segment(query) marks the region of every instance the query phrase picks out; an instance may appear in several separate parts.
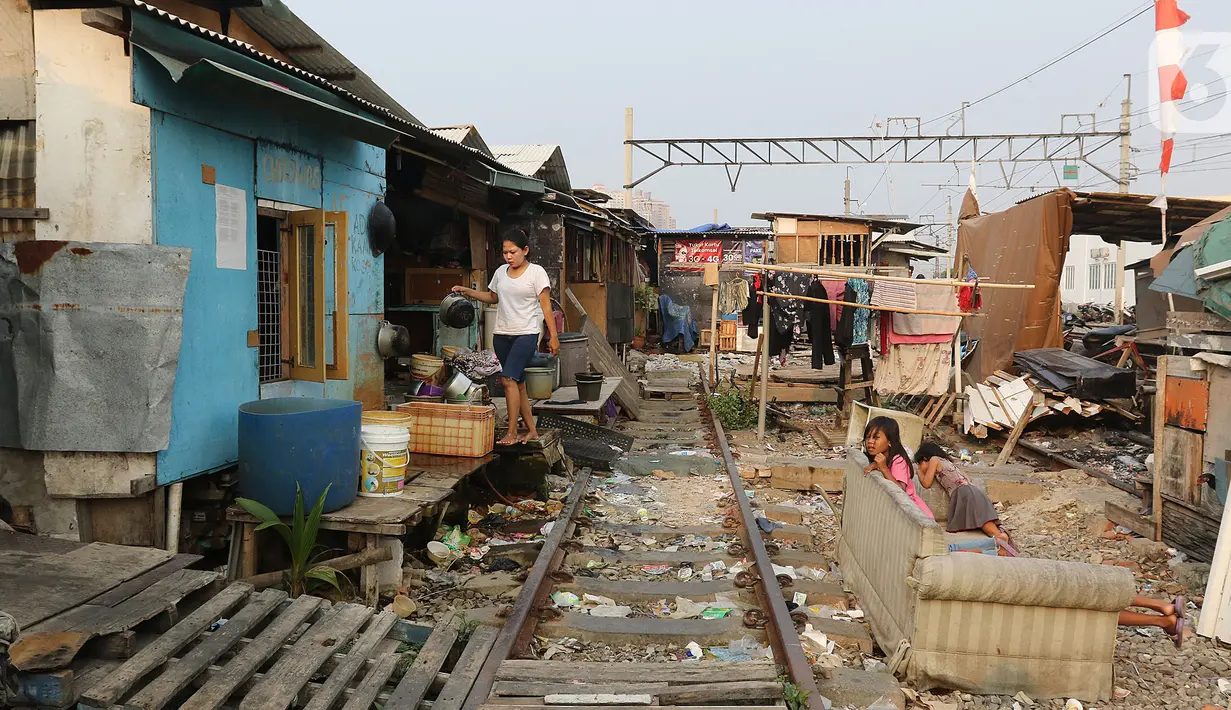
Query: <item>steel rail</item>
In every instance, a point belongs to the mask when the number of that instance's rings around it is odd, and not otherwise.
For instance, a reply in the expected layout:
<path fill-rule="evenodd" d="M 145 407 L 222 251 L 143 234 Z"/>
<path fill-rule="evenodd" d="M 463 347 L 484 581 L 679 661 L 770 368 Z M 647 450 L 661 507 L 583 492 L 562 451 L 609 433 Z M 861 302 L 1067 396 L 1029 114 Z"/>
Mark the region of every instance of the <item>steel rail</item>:
<path fill-rule="evenodd" d="M 463 710 L 474 710 L 487 702 L 500 665 L 516 651 L 524 651 L 535 626 L 530 622 L 530 615 L 544 604 L 552 586 L 547 583 L 549 576 L 559 568 L 564 558 L 562 543 L 571 536 L 576 526 L 576 518 L 588 491 L 591 469 L 583 468 L 574 482 L 560 515 L 544 542 L 543 546 L 504 625 L 499 632 L 492 648 L 481 668 L 463 706 Z"/>
<path fill-rule="evenodd" d="M 733 458 L 721 423 L 708 404 L 710 389 L 705 372 L 700 372 L 702 388 L 724 462 L 744 526 L 741 534 L 746 550 L 751 552 L 760 582 L 755 588 L 761 608 L 769 611 L 770 622 L 767 626 L 775 660 L 786 668 L 789 677 L 799 690 L 807 693 L 808 710 L 821 710 L 822 705 L 811 667 L 805 656 L 796 631 L 750 504 L 744 490 L 738 467 Z"/>

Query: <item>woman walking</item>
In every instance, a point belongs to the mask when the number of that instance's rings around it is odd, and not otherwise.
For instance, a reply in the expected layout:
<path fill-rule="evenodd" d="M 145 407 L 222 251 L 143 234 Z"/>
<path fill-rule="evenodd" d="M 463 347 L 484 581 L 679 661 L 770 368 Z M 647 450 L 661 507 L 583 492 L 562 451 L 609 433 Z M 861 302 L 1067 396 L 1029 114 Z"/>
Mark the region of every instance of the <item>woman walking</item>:
<path fill-rule="evenodd" d="M 508 425 L 507 434 L 496 444 L 505 446 L 537 439 L 538 435 L 524 381 L 524 371 L 537 351 L 540 334 L 539 323 L 545 318 L 549 335 L 549 349 L 554 356 L 560 349 L 550 303 L 550 282 L 545 269 L 527 260 L 529 250 L 527 234 L 518 229 L 503 240 L 502 251 L 506 264 L 498 268 L 490 281 L 488 293 L 460 286 L 453 286 L 452 291 L 484 303 L 495 304 L 497 309 L 493 346 L 502 367 L 502 383 L 505 392 Z M 518 415 L 525 421 L 526 433 L 518 437 Z"/>

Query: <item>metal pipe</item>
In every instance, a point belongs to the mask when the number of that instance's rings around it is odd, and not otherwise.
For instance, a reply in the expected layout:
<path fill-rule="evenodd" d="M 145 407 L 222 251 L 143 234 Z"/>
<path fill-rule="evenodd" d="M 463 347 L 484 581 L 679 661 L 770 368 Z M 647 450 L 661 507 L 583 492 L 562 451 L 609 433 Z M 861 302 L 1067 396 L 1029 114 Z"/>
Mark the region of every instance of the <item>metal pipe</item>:
<path fill-rule="evenodd" d="M 549 575 L 558 569 L 564 558 L 561 543 L 572 534 L 576 524 L 575 518 L 585 498 L 591 474 L 591 468 L 582 468 L 575 481 L 558 519 L 544 542 L 541 550 L 504 625 L 500 630 L 492 649 L 484 662 L 466 699 L 463 710 L 474 710 L 488 701 L 499 665 L 509 658 L 522 638 L 533 633 L 534 625 L 528 622 L 532 611 L 542 604 L 551 586 L 545 583 Z"/>
<path fill-rule="evenodd" d="M 711 409 L 710 415 L 741 518 L 744 524 L 740 534 L 746 550 L 751 552 L 757 574 L 761 580 L 756 589 L 758 600 L 762 608 L 769 611 L 770 624 L 767 628 L 776 661 L 784 666 L 791 681 L 802 691 L 807 692 L 808 710 L 821 710 L 820 694 L 810 666 L 805 656 L 780 587 L 750 504 L 744 490 L 738 467 L 734 461 L 720 422 Z M 708 401 L 710 390 L 706 378 L 701 376 L 703 391 Z M 762 401 L 762 414 L 765 405 Z"/>

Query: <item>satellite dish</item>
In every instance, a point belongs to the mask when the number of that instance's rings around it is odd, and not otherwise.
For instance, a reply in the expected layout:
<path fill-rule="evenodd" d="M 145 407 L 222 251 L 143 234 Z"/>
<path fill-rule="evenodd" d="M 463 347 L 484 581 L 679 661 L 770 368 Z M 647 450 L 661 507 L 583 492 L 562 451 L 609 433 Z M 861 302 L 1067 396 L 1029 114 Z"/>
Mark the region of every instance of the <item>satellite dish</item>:
<path fill-rule="evenodd" d="M 393 243 L 396 237 L 396 221 L 392 211 L 383 201 L 377 201 L 373 206 L 368 221 L 368 229 L 370 245 L 374 255 L 378 256 L 385 252 Z"/>

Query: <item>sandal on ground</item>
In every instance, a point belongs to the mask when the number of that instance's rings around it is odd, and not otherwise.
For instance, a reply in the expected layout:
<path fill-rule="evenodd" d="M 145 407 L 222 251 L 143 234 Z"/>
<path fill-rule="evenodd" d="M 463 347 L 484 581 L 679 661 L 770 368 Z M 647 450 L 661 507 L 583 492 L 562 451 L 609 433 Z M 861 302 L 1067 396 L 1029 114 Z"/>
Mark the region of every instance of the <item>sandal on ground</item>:
<path fill-rule="evenodd" d="M 1184 620 L 1186 617 L 1186 605 L 1187 601 L 1185 596 L 1179 595 L 1174 598 L 1172 603 L 1176 617 L 1180 620 Z"/>
<path fill-rule="evenodd" d="M 1167 634 L 1173 642 L 1177 650 L 1182 650 L 1183 646 L 1183 633 L 1185 625 L 1185 619 L 1182 617 L 1176 617 L 1175 632 Z"/>

